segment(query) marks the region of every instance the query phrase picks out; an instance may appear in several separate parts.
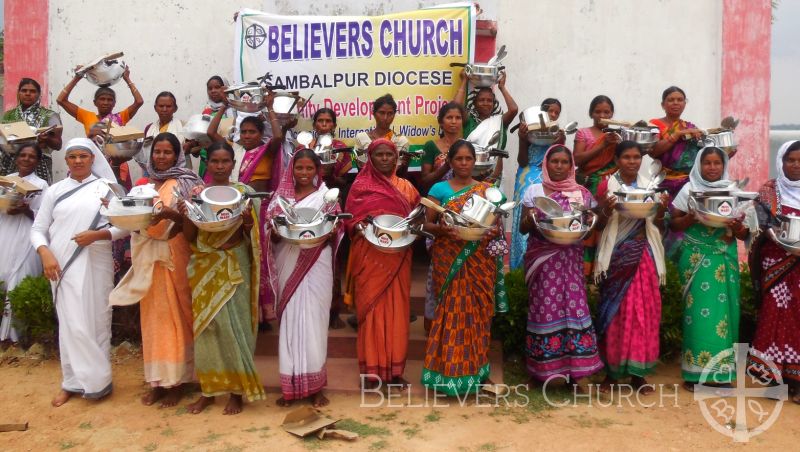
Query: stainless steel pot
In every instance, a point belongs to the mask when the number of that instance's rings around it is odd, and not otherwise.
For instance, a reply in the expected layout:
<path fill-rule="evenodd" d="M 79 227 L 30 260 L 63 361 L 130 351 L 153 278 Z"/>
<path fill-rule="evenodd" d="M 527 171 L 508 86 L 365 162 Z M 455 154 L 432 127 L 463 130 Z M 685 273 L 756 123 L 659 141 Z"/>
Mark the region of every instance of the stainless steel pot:
<path fill-rule="evenodd" d="M 298 245 L 302 248 L 313 248 L 325 242 L 338 221 L 338 217 L 319 216 L 313 221 L 308 221 L 317 214 L 317 209 L 304 207 L 294 209 L 298 218 L 298 222 L 291 222 L 286 215 L 280 215 L 272 219 L 272 225 L 277 234 L 283 239 L 290 243 Z"/>
<path fill-rule="evenodd" d="M 465 66 L 465 73 L 468 78 L 473 84 L 477 88 L 491 87 L 498 82 L 504 68 L 502 66 L 483 64 L 469 64 Z"/>
<path fill-rule="evenodd" d="M 211 119 L 209 115 L 196 114 L 189 117 L 186 123 L 184 124 L 182 133 L 187 140 L 197 141 L 201 147 L 208 147 L 212 142 L 211 138 L 207 134 Z"/>
<path fill-rule="evenodd" d="M 101 148 L 103 153 L 109 157 L 129 159 L 141 151 L 146 141 L 148 142 L 152 142 L 152 138 L 147 139 L 142 138 L 120 142 L 114 142 L 111 138 L 107 138 L 102 135 L 98 135 L 93 139 Z"/>
<path fill-rule="evenodd" d="M 125 71 L 126 67 L 124 62 L 116 60 L 101 60 L 90 67 L 81 69 L 84 77 L 91 83 L 100 87 L 108 87 L 118 82 L 122 77 Z"/>
<path fill-rule="evenodd" d="M 285 126 L 295 119 L 299 113 L 296 107 L 299 101 L 299 96 L 287 93 L 276 93 L 276 94 L 273 100 L 272 110 L 276 115 L 281 126 Z"/>
<path fill-rule="evenodd" d="M 659 131 L 657 128 L 641 127 L 637 127 L 627 128 L 623 127 L 617 132 L 624 141 L 633 141 L 639 144 L 645 151 L 649 151 L 659 140 Z"/>
<path fill-rule="evenodd" d="M 249 113 L 255 113 L 263 110 L 266 105 L 266 97 L 261 85 L 241 84 L 232 87 L 225 91 L 228 96 L 228 102 L 231 107 L 238 111 Z"/>
<path fill-rule="evenodd" d="M 707 135 L 703 138 L 703 144 L 707 146 L 709 145 L 720 148 L 728 154 L 730 154 L 735 151 L 738 145 L 733 131 L 726 131 Z"/>
<path fill-rule="evenodd" d="M 707 197 L 695 198 L 695 200 L 700 210 L 717 215 L 728 217 L 733 216 L 737 206 L 737 198 L 733 196 L 705 196 Z"/>
<path fill-rule="evenodd" d="M 242 209 L 243 196 L 238 190 L 233 187 L 227 186 L 213 186 L 205 189 L 200 193 L 200 199 L 202 203 L 200 207 L 206 217 L 213 220 L 222 221 L 238 217 L 241 213 Z"/>
<path fill-rule="evenodd" d="M 471 222 L 484 227 L 490 227 L 494 225 L 500 216 L 507 216 L 508 212 L 500 209 L 492 202 L 487 199 L 474 193 L 467 201 L 462 208 L 461 212 L 461 216 L 465 218 Z M 502 200 L 502 193 L 500 195 Z"/>
<path fill-rule="evenodd" d="M 410 235 L 410 229 L 407 225 L 400 227 L 393 227 L 405 218 L 399 216 L 386 214 L 377 216 L 371 219 L 371 229 L 374 235 L 378 240 L 379 243 L 389 246 L 396 241 L 404 239 Z"/>
<path fill-rule="evenodd" d="M 800 241 L 800 216 L 790 214 L 784 215 L 781 214 L 776 216 L 780 222 L 780 226 L 778 236 L 782 241 L 792 244 L 796 242 Z"/>
<path fill-rule="evenodd" d="M 538 220 L 536 215 L 532 215 L 536 227 L 545 239 L 555 244 L 562 245 L 574 245 L 580 243 L 589 233 L 595 226 L 598 216 L 591 212 L 592 220 L 588 226 L 584 224 L 583 217 L 583 212 L 579 213 L 563 217 L 550 218 L 543 220 Z M 576 214 L 580 218 L 575 218 Z"/>

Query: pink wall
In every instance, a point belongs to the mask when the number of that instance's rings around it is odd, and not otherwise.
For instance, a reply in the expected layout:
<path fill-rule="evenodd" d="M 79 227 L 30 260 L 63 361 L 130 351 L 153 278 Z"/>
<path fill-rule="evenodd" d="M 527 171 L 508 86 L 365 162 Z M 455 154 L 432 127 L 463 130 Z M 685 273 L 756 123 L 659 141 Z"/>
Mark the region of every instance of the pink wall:
<path fill-rule="evenodd" d="M 16 91 L 19 80 L 24 77 L 34 78 L 42 85 L 42 104 L 47 105 L 48 99 L 47 74 L 48 0 L 6 0 L 4 4 L 5 30 L 5 55 L 4 62 L 5 68 L 4 109 L 13 108 L 16 104 Z"/>
<path fill-rule="evenodd" d="M 755 190 L 768 179 L 770 162 L 769 157 L 770 70 L 771 6 L 770 0 L 723 0 L 723 46 L 721 96 L 721 112 L 723 116 L 732 115 L 741 120 L 736 132 L 739 143 L 738 152 L 731 162 L 731 177 L 737 178 L 750 177 L 749 190 Z"/>

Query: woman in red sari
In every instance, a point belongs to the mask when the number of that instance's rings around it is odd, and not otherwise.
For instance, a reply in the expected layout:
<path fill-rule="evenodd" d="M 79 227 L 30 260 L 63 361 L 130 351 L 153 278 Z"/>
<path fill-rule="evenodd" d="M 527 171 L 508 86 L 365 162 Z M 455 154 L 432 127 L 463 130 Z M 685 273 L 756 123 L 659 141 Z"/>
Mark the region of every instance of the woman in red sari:
<path fill-rule="evenodd" d="M 797 327 L 800 322 L 800 258 L 788 253 L 766 236 L 766 228 L 775 223 L 776 214 L 800 216 L 800 141 L 790 141 L 781 145 L 776 158 L 776 179 L 767 181 L 759 192 L 757 207 L 761 235 L 751 249 L 750 264 L 755 287 L 759 290 L 761 302 L 756 331 L 753 341 L 753 349 L 759 352 L 750 355 L 750 364 L 767 375 L 771 373 L 769 367 L 765 367 L 764 358 L 769 359 L 775 364 L 784 382 L 788 383 L 793 402 L 800 403 L 800 360 L 797 355 L 800 348 L 800 332 Z M 770 375 L 774 380 L 779 375 Z"/>
<path fill-rule="evenodd" d="M 353 214 L 353 218 L 347 224 L 347 229 L 352 241 L 347 275 L 345 301 L 349 305 L 355 302 L 358 325 L 357 352 L 362 381 L 372 386 L 383 381 L 404 385 L 403 375 L 407 354 L 409 326 L 412 252 L 410 248 L 401 253 L 386 253 L 373 246 L 354 228 L 368 216 L 390 214 L 405 217 L 418 204 L 420 197 L 417 191 L 409 181 L 396 176 L 398 150 L 390 140 L 380 138 L 372 142 L 367 149 L 369 159 L 367 165 L 360 171 L 351 188 L 347 200 L 345 211 Z"/>
<path fill-rule="evenodd" d="M 466 241 L 460 238 L 451 226 L 436 221 L 436 213 L 429 210 L 425 229 L 436 235 L 431 251 L 432 261 L 433 290 L 436 301 L 435 313 L 428 338 L 422 378 L 422 384 L 444 394 L 455 395 L 477 392 L 483 382 L 488 380 L 490 369 L 488 354 L 489 350 L 491 321 L 495 311 L 504 312 L 508 309 L 503 279 L 502 248 L 495 239 L 503 232 L 498 224 L 488 230 L 480 240 Z M 453 178 L 433 185 L 428 194 L 430 200 L 459 213 L 467 202 L 472 202 L 473 194 L 483 197 L 492 183 L 475 181 L 471 175 L 475 162 L 475 150 L 471 143 L 461 139 L 451 146 L 447 154 L 447 163 L 453 171 Z"/>

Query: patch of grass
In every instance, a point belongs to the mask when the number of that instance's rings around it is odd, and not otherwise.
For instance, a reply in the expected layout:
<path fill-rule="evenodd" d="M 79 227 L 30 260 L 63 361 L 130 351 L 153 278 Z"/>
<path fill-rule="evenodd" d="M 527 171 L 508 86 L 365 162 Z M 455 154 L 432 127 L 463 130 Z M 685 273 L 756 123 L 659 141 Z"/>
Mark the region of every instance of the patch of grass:
<path fill-rule="evenodd" d="M 175 412 L 174 415 L 179 416 L 188 413 L 188 411 L 186 407 L 184 406 L 180 406 L 182 407 L 178 407 Z"/>
<path fill-rule="evenodd" d="M 92 422 L 84 422 L 79 425 L 79 429 L 85 430 L 92 429 L 93 427 L 91 423 Z"/>
<path fill-rule="evenodd" d="M 144 446 L 144 451 L 147 452 L 152 452 L 156 450 L 157 450 L 158 447 L 157 443 L 152 442 Z"/>
<path fill-rule="evenodd" d="M 328 448 L 330 445 L 313 435 L 309 435 L 311 436 L 304 437 L 302 443 L 304 447 L 308 450 L 318 450 Z"/>
<path fill-rule="evenodd" d="M 582 428 L 591 428 L 594 424 L 593 420 L 584 415 L 576 416 L 577 415 L 572 415 L 568 417 L 573 420 L 575 425 Z"/>
<path fill-rule="evenodd" d="M 481 445 L 476 449 L 479 452 L 494 452 L 497 450 L 497 446 L 493 443 L 485 443 Z"/>
<path fill-rule="evenodd" d="M 393 412 L 389 413 L 383 413 L 378 416 L 378 420 L 383 421 L 392 421 L 396 419 L 397 418 L 397 414 L 396 412 Z"/>
<path fill-rule="evenodd" d="M 173 429 L 168 427 L 161 432 L 161 435 L 164 436 L 169 437 L 174 435 L 175 433 Z"/>
<path fill-rule="evenodd" d="M 385 440 L 381 440 L 370 444 L 369 449 L 371 451 L 377 451 L 386 449 L 388 446 L 388 442 Z"/>
<path fill-rule="evenodd" d="M 349 418 L 336 422 L 336 428 L 353 432 L 358 434 L 363 437 L 372 436 L 385 436 L 391 434 L 389 430 L 383 427 L 375 427 L 368 424 L 361 423 L 350 418 Z"/>
<path fill-rule="evenodd" d="M 245 429 L 241 431 L 251 433 L 262 431 L 260 432 L 265 432 L 270 430 L 270 426 L 259 427 L 254 427 L 256 426 Z"/>
<path fill-rule="evenodd" d="M 245 449 L 241 446 L 235 446 L 228 443 L 225 443 L 223 448 L 218 451 L 221 452 L 241 452 Z"/>
<path fill-rule="evenodd" d="M 72 448 L 78 445 L 70 440 L 60 441 L 60 450 L 67 450 Z"/>
<path fill-rule="evenodd" d="M 414 426 L 403 429 L 402 431 L 406 436 L 409 440 L 410 439 L 418 435 L 421 431 L 418 424 L 414 424 Z"/>
<path fill-rule="evenodd" d="M 201 443 L 206 444 L 214 442 L 223 436 L 224 436 L 224 434 L 220 434 L 211 432 L 213 433 L 210 433 L 200 441 Z"/>
<path fill-rule="evenodd" d="M 437 410 L 433 410 L 433 411 L 425 416 L 424 421 L 430 423 L 434 422 L 438 422 L 441 418 L 442 417 L 441 413 Z"/>

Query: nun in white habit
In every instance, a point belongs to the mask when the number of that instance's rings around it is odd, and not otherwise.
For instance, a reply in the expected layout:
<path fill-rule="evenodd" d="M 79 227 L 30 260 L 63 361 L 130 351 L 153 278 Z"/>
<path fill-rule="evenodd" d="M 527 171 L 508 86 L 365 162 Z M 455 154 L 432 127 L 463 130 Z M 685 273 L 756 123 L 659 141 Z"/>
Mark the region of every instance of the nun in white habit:
<path fill-rule="evenodd" d="M 108 304 L 108 296 L 113 287 L 113 267 L 111 241 L 125 236 L 129 233 L 110 226 L 106 218 L 100 215 L 101 200 L 111 193 L 104 180 L 115 181 L 113 171 L 95 143 L 86 138 L 76 138 L 69 141 L 65 149 L 65 158 L 69 171 L 69 176 L 49 187 L 42 196 L 41 204 L 32 228 L 31 241 L 42 261 L 44 274 L 51 282 L 59 325 L 59 342 L 62 377 L 61 389 L 52 402 L 53 406 L 62 406 L 73 394 L 79 394 L 88 399 L 99 399 L 109 394 L 112 388 L 111 367 L 109 359 L 112 311 Z"/>

